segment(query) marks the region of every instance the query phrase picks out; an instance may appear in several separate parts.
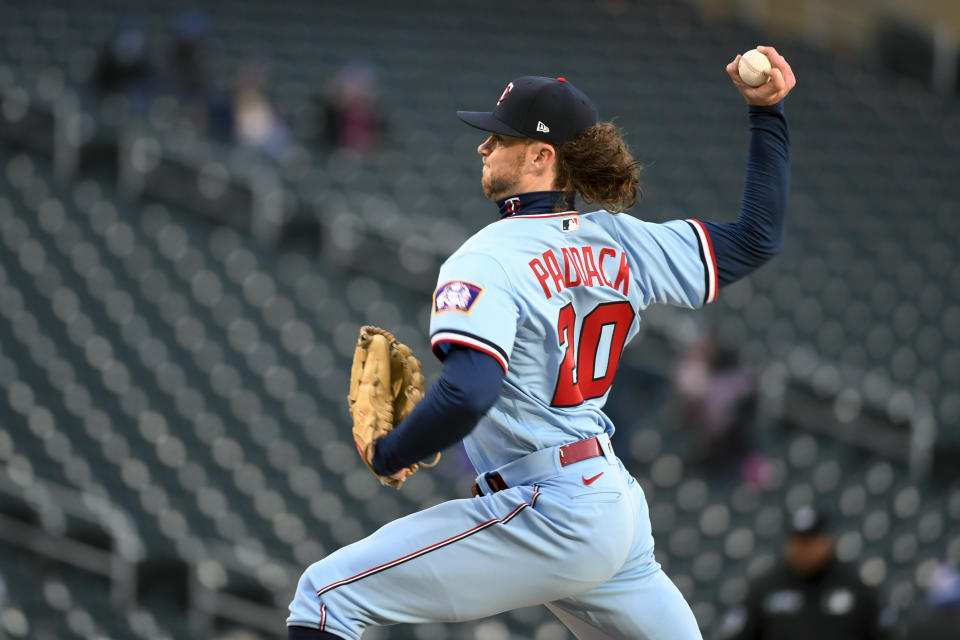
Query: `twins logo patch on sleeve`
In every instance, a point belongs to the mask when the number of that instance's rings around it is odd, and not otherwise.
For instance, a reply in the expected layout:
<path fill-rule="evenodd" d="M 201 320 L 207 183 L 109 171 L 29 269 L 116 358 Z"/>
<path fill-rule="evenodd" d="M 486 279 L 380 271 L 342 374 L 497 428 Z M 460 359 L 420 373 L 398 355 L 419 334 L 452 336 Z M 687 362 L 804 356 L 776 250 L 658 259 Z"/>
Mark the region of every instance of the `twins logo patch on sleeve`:
<path fill-rule="evenodd" d="M 484 289 L 478 285 L 464 281 L 450 281 L 437 288 L 434 298 L 434 314 L 446 311 L 455 311 L 465 314 L 469 314 Z"/>

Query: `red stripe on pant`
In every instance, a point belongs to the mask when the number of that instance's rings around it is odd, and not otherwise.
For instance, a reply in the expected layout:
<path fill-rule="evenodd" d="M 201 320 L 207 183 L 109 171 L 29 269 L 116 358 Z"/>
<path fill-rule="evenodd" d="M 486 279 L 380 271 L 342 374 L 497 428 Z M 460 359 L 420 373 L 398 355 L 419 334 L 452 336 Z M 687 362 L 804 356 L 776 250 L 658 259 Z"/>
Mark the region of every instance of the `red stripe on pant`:
<path fill-rule="evenodd" d="M 429 546 L 345 579 L 332 583 L 316 591 L 318 597 L 330 590 L 356 581 L 425 554 L 453 543 L 489 527 L 495 524 L 505 524 L 525 508 L 534 505 L 539 494 L 539 487 L 534 485 L 534 493 L 530 503 L 523 503 L 517 506 L 505 517 L 491 519 L 461 533 Z"/>

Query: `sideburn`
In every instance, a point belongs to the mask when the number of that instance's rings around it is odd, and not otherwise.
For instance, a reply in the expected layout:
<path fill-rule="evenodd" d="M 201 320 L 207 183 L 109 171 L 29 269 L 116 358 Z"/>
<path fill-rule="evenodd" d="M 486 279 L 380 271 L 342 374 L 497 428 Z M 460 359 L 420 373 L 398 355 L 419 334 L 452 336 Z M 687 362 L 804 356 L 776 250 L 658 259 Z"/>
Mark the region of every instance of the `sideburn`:
<path fill-rule="evenodd" d="M 486 196 L 491 200 L 495 201 L 503 197 L 513 195 L 517 193 L 520 175 L 523 166 L 526 160 L 525 154 L 517 157 L 513 165 L 509 170 L 509 174 L 493 176 L 489 177 L 486 184 L 482 185 Z"/>

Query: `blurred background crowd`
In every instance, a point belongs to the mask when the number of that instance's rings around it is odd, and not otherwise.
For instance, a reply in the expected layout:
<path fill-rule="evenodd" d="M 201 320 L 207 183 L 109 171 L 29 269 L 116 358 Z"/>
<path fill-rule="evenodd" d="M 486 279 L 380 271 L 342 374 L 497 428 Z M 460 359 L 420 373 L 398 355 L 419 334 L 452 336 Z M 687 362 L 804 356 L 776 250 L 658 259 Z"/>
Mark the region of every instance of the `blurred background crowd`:
<path fill-rule="evenodd" d="M 869 604 L 862 638 L 951 638 L 960 615 L 960 327 L 960 5 L 946 0 L 554 0 L 550 2 L 333 2 L 0 0 L 0 581 L 0 638 L 216 638 L 240 640 L 283 638 L 286 606 L 304 566 L 400 515 L 469 493 L 473 473 L 460 449 L 449 450 L 439 468 L 414 476 L 399 493 L 382 489 L 361 463 L 346 432 L 346 380 L 358 326 L 386 326 L 422 355 L 429 381 L 439 370 L 428 354 L 429 300 L 439 264 L 470 234 L 496 217 L 479 188 L 478 132 L 461 125 L 455 109 L 487 109 L 508 80 L 521 75 L 566 76 L 595 100 L 604 119 L 615 118 L 644 168 L 644 199 L 629 214 L 655 221 L 689 217 L 731 221 L 738 210 L 748 134 L 743 105 L 723 70 L 736 53 L 770 42 L 788 57 L 800 80 L 786 107 L 793 134 L 793 182 L 784 253 L 701 312 L 652 308 L 642 319 L 642 336 L 625 352 L 609 403 L 618 454 L 645 487 L 660 561 L 691 604 L 706 638 L 771 637 L 763 617 L 793 612 L 792 588 L 821 593 L 836 576 L 846 590 L 826 592 L 822 638 L 836 616 Z M 365 639 L 561 640 L 573 637 L 541 606 L 472 622 L 370 630 Z M 771 586 L 779 577 L 802 587 Z"/>
<path fill-rule="evenodd" d="M 256 150 L 273 158 L 282 159 L 296 142 L 313 147 L 345 148 L 367 153 L 375 148 L 383 123 L 378 110 L 377 69 L 374 63 L 362 57 L 345 61 L 329 78 L 319 79 L 313 92 L 299 97 L 286 113 L 281 113 L 270 95 L 270 44 L 265 42 L 245 52 L 225 77 L 217 77 L 211 67 L 210 45 L 212 24 L 210 14 L 197 8 L 177 15 L 170 26 L 165 51 L 155 52 L 147 23 L 137 18 L 122 18 L 98 52 L 91 84 L 96 94 L 102 100 L 120 100 L 132 112 L 146 113 L 164 97 L 175 105 L 178 127 L 220 141 Z"/>

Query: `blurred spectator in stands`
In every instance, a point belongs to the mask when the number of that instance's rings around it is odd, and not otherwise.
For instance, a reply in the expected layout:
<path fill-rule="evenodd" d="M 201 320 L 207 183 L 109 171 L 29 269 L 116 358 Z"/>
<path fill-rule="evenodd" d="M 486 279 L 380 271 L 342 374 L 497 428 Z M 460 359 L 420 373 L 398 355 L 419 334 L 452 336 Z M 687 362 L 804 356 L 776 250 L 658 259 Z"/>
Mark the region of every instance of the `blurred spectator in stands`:
<path fill-rule="evenodd" d="M 173 44 L 168 58 L 162 71 L 159 86 L 161 92 L 178 100 L 184 122 L 196 131 L 205 132 L 220 138 L 228 138 L 232 130 L 232 118 L 229 99 L 216 90 L 209 73 L 207 55 L 207 41 L 210 28 L 210 19 L 203 11 L 191 10 L 178 15 L 173 24 Z"/>
<path fill-rule="evenodd" d="M 825 517 L 809 505 L 793 513 L 790 522 L 789 536 L 784 548 L 783 560 L 772 569 L 751 582 L 744 604 L 725 615 L 718 636 L 724 640 L 788 640 L 813 638 L 817 640 L 875 640 L 888 637 L 881 623 L 881 612 L 878 593 L 860 580 L 855 566 L 840 562 L 834 555 L 834 540 L 828 529 Z"/>
<path fill-rule="evenodd" d="M 94 85 L 100 96 L 119 95 L 126 96 L 134 108 L 143 109 L 147 107 L 155 92 L 156 74 L 148 58 L 147 37 L 140 25 L 133 21 L 127 20 L 120 23 L 109 41 L 103 46 L 96 64 L 94 75 Z"/>
<path fill-rule="evenodd" d="M 939 565 L 934 572 L 927 590 L 927 606 L 909 627 L 906 634 L 906 640 L 952 640 L 960 637 L 960 572 L 954 567 L 944 562 Z"/>
<path fill-rule="evenodd" d="M 375 67 L 370 63 L 362 61 L 353 61 L 344 65 L 327 85 L 322 101 L 322 125 L 326 135 L 327 143 L 333 147 L 353 149 L 360 152 L 370 151 L 377 143 L 383 128 L 383 122 L 380 116 L 379 105 L 378 79 Z"/>
<path fill-rule="evenodd" d="M 750 432 L 756 409 L 757 389 L 753 376 L 742 366 L 735 351 L 721 347 L 714 340 L 707 338 L 693 345 L 679 362 L 674 374 L 674 383 L 680 397 L 681 427 L 693 430 L 693 440 L 690 461 L 718 471 L 735 470 L 748 452 L 750 444 Z"/>
<path fill-rule="evenodd" d="M 289 128 L 284 124 L 266 93 L 267 69 L 265 63 L 258 61 L 251 61 L 242 66 L 238 73 L 237 85 L 234 93 L 233 106 L 234 140 L 243 146 L 258 150 L 278 159 L 291 145 L 293 141 Z"/>
<path fill-rule="evenodd" d="M 197 10 L 190 10 L 177 16 L 173 24 L 173 38 L 172 47 L 164 70 L 163 87 L 165 92 L 184 101 L 195 100 L 201 101 L 206 99 L 209 89 L 209 77 L 207 65 L 207 39 L 210 28 L 210 20 L 204 12 Z"/>

